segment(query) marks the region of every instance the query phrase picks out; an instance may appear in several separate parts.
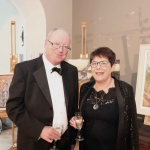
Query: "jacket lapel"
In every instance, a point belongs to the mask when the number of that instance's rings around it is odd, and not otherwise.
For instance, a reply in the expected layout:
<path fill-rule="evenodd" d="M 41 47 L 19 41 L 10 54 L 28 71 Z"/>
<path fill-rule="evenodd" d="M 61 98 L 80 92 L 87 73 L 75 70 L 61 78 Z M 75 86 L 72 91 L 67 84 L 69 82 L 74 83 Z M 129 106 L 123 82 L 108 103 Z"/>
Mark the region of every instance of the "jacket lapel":
<path fill-rule="evenodd" d="M 117 98 L 119 107 L 119 119 L 118 130 L 117 145 L 117 150 L 123 149 L 122 148 L 124 137 L 124 116 L 123 111 L 124 113 L 123 109 L 124 109 L 123 107 L 123 103 L 124 99 L 121 93 L 121 91 L 119 87 L 118 81 L 115 79 L 115 86 Z"/>
<path fill-rule="evenodd" d="M 50 104 L 52 107 L 52 102 L 49 89 L 48 83 L 45 70 L 44 64 L 41 65 L 40 63 L 41 67 L 40 68 L 36 70 L 33 74 L 42 92 L 47 100 Z M 63 71 L 62 77 L 64 90 L 64 95 L 66 104 L 66 108 L 68 109 L 69 95 L 66 93 L 70 93 L 69 90 L 70 89 L 71 77 L 68 66 L 67 67 L 66 62 L 62 62 L 61 65 L 61 67 Z M 42 61 L 43 64 L 42 58 L 40 61 Z M 42 80 L 41 78 L 42 76 Z"/>
<path fill-rule="evenodd" d="M 83 103 L 86 99 L 92 88 L 95 82 L 93 82 L 90 86 L 82 99 L 79 107 L 81 112 L 83 104 Z"/>
<path fill-rule="evenodd" d="M 45 97 L 52 107 L 52 103 L 50 93 L 47 79 L 44 65 L 43 63 L 42 66 L 34 72 L 33 73 L 34 76 L 36 81 Z"/>

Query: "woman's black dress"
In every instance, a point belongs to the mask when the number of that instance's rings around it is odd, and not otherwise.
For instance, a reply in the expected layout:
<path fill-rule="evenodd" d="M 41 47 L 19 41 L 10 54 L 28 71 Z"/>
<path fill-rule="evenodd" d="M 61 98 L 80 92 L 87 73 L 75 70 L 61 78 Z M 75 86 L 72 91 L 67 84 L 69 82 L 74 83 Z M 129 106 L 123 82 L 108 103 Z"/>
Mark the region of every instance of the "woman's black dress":
<path fill-rule="evenodd" d="M 116 148 L 117 136 L 118 130 L 119 110 L 116 94 L 115 88 L 110 88 L 107 94 L 103 91 L 102 90 L 98 92 L 93 88 L 90 95 L 88 96 L 87 100 L 83 102 L 82 111 L 84 120 L 84 124 L 82 129 L 82 133 L 84 137 L 84 141 L 80 142 L 80 150 L 115 150 Z"/>

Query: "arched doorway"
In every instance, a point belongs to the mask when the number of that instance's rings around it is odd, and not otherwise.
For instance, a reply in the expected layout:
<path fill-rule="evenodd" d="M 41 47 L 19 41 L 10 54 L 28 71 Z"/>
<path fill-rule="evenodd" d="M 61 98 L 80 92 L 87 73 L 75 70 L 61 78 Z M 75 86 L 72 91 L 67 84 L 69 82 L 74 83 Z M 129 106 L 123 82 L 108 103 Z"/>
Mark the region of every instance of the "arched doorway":
<path fill-rule="evenodd" d="M 17 17 L 11 18 L 16 20 L 16 30 L 19 30 L 19 34 L 18 32 L 16 38 L 16 50 L 17 54 L 23 54 L 24 60 L 28 60 L 34 58 L 32 57 L 38 56 L 39 53 L 43 53 L 44 47 L 44 42 L 46 35 L 46 23 L 45 14 L 41 3 L 40 0 L 25 0 L 27 1 L 19 0 L 8 0 L 6 1 L 14 7 L 15 7 L 18 12 L 18 17 L 20 16 L 21 19 L 17 20 Z M 5 40 L 5 37 L 3 37 L 5 43 L 0 43 L 6 45 L 7 43 L 7 47 L 6 49 L 2 49 L 0 53 L 2 53 L 6 58 L 2 57 L 3 61 L 0 60 L 0 64 L 6 65 L 0 69 L 0 74 L 5 74 L 10 72 L 9 65 L 9 55 L 11 51 L 10 40 L 10 35 L 9 30 L 10 32 L 10 28 L 8 25 L 8 34 Z M 24 32 L 24 44 L 22 47 L 22 41 L 20 37 L 22 33 L 22 28 Z M 17 44 L 21 44 L 21 46 L 17 46 Z M 2 6 L 4 1 L 2 1 L 1 6 Z M 3 30 L 2 27 L 0 30 Z M 5 27 L 5 23 L 3 26 Z M 19 28 L 20 26 L 21 28 L 21 29 Z"/>

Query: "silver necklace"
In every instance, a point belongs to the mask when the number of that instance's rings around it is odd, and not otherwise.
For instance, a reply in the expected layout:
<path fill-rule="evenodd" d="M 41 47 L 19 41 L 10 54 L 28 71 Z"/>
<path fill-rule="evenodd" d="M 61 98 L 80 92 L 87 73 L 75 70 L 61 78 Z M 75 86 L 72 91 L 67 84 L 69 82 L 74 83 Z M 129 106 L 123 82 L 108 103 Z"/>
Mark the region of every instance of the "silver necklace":
<path fill-rule="evenodd" d="M 105 94 L 104 92 L 103 96 L 102 94 L 100 99 L 98 98 L 97 97 L 97 92 L 95 96 L 96 102 L 93 106 L 93 109 L 96 110 L 99 108 L 98 102 L 101 100 L 103 100 L 103 98 Z M 112 77 L 109 85 L 110 88 L 110 86 L 112 81 Z M 99 99 L 98 101 L 96 100 Z"/>
<path fill-rule="evenodd" d="M 100 107 L 99 106 L 98 104 L 100 100 L 103 100 L 103 98 L 105 94 L 105 92 L 102 96 L 101 94 L 101 98 L 99 98 L 97 97 L 97 93 L 95 93 L 95 96 L 96 102 L 93 106 L 93 109 L 96 110 Z M 96 91 L 95 90 L 95 92 L 96 92 Z M 98 101 L 98 99 L 99 99 L 99 100 Z"/>

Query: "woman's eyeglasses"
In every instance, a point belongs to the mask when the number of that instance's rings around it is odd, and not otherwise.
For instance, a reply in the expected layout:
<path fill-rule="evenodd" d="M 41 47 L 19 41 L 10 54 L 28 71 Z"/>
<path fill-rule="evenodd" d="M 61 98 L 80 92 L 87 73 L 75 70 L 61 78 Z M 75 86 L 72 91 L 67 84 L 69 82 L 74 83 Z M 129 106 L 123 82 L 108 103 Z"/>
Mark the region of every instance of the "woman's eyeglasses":
<path fill-rule="evenodd" d="M 98 62 L 94 61 L 89 65 L 93 68 L 95 68 L 99 65 L 98 64 L 102 67 L 106 67 L 108 63 L 111 63 L 107 61 L 102 61 Z"/>

